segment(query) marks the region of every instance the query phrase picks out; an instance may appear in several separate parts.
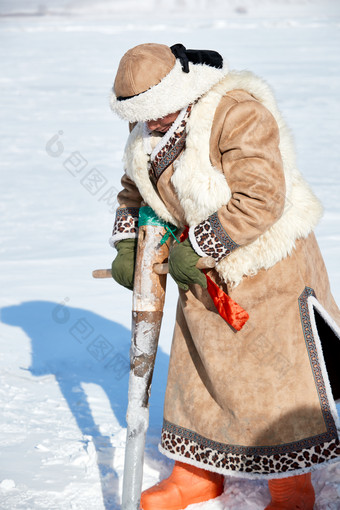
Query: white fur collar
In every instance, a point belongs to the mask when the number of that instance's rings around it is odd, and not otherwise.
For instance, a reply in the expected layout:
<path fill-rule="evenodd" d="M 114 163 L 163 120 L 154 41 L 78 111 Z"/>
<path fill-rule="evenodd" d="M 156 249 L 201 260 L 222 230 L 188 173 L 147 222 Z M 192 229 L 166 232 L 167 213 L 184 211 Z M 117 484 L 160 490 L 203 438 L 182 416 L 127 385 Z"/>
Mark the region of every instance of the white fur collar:
<path fill-rule="evenodd" d="M 262 268 L 267 269 L 291 253 L 298 237 L 306 237 L 314 228 L 322 215 L 322 207 L 298 171 L 295 164 L 295 153 L 291 135 L 278 109 L 272 92 L 268 85 L 261 79 L 248 72 L 232 72 L 218 83 L 193 106 L 187 125 L 186 149 L 174 163 L 174 173 L 171 180 L 178 196 L 186 218 L 186 225 L 195 226 L 229 201 L 231 193 L 224 175 L 212 166 L 210 160 L 210 134 L 216 109 L 223 96 L 231 90 L 240 89 L 246 90 L 262 103 L 272 114 L 277 121 L 280 133 L 280 146 L 286 182 L 286 200 L 285 211 L 280 219 L 254 242 L 238 248 L 218 264 L 217 268 L 224 280 L 237 286 L 245 275 L 254 275 Z M 177 220 L 169 213 L 150 180 L 148 174 L 148 157 L 145 153 L 141 136 L 142 124 L 138 123 L 130 135 L 125 153 L 126 171 L 135 182 L 143 198 L 155 211 L 163 219 L 177 225 Z"/>
<path fill-rule="evenodd" d="M 144 201 L 153 208 L 157 215 L 164 220 L 173 224 L 179 226 L 177 221 L 167 209 L 151 182 L 148 172 L 148 168 L 150 157 L 144 149 L 143 136 L 144 123 L 138 122 L 131 132 L 126 145 L 124 156 L 125 172 L 135 183 Z"/>
<path fill-rule="evenodd" d="M 170 139 L 174 134 L 177 130 L 185 117 L 187 112 L 187 107 L 186 107 L 181 110 L 176 119 L 173 123 L 170 128 L 164 135 L 160 140 L 153 150 L 151 154 L 151 161 L 153 161 L 157 155 L 166 145 Z"/>

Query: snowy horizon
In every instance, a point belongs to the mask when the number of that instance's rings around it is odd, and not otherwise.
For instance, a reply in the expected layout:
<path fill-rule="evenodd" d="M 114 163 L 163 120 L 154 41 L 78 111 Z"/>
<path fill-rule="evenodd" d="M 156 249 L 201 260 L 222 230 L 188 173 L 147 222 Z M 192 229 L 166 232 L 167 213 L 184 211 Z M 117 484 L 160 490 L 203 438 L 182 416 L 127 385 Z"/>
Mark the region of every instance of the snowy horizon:
<path fill-rule="evenodd" d="M 130 19 L 139 14 L 143 14 L 153 17 L 161 17 L 164 13 L 176 18 L 181 18 L 185 15 L 194 18 L 202 16 L 209 18 L 213 17 L 217 19 L 223 17 L 234 19 L 285 17 L 303 18 L 314 17 L 323 18 L 340 17 L 340 7 L 337 0 L 231 0 L 98 0 L 2 0 L 0 7 L 0 16 L 49 16 L 62 15 L 85 16 L 89 15 L 104 16 L 124 16 L 129 15 Z"/>

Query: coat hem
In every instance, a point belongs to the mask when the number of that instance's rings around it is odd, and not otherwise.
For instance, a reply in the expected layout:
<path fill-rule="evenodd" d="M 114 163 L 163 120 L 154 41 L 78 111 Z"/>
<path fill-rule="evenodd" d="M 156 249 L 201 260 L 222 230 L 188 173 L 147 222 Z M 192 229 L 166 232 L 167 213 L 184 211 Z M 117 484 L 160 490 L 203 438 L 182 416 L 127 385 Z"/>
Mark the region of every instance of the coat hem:
<path fill-rule="evenodd" d="M 329 438 L 329 434 L 325 433 L 290 443 L 277 444 L 270 446 L 247 446 L 228 444 L 215 441 L 203 436 L 192 430 L 184 428 L 164 420 L 160 447 L 165 451 L 168 456 L 179 456 L 189 462 L 198 462 L 201 466 L 212 470 L 219 469 L 223 472 L 235 472 L 243 474 L 269 478 L 278 474 L 289 476 L 294 472 L 304 472 L 304 470 L 312 470 L 314 466 L 326 465 L 330 460 L 340 461 L 340 445 L 338 435 Z"/>
<path fill-rule="evenodd" d="M 311 466 L 297 469 L 288 472 L 270 473 L 271 474 L 263 473 L 251 473 L 236 471 L 230 469 L 220 468 L 216 466 L 208 465 L 206 463 L 190 459 L 182 455 L 176 453 L 174 454 L 163 448 L 159 442 L 158 448 L 159 452 L 172 460 L 182 462 L 190 465 L 226 476 L 230 476 L 236 478 L 240 478 L 254 480 L 264 480 L 286 478 L 292 476 L 305 474 L 310 472 L 314 472 L 329 465 L 340 462 L 338 458 L 331 459 L 320 464 L 315 464 Z"/>

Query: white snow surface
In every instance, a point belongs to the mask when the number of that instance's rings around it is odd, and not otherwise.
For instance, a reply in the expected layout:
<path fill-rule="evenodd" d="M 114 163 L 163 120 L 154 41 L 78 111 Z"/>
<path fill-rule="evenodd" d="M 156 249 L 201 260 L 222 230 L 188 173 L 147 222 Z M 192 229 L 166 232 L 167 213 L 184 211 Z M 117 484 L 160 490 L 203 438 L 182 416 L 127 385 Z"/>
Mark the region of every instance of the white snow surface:
<path fill-rule="evenodd" d="M 338 0 L 257 1 L 253 0 L 102 1 L 40 0 L 2 0 L 0 5 L 1 55 L 0 94 L 1 112 L 1 220 L 0 277 L 1 292 L 0 355 L 0 509 L 39 509 L 114 510 L 120 508 L 126 426 L 131 306 L 131 293 L 110 280 L 96 281 L 91 276 L 92 269 L 109 266 L 115 253 L 107 242 L 111 232 L 122 170 L 121 160 L 127 133 L 126 123 L 113 116 L 109 108 L 110 89 L 120 57 L 130 47 L 144 42 L 183 43 L 188 47 L 220 50 L 234 70 L 247 68 L 264 77 L 273 87 L 282 111 L 295 136 L 300 168 L 325 207 L 325 214 L 316 232 L 330 277 L 333 294 L 340 304 L 340 194 L 339 171 L 340 149 L 340 8 Z M 162 409 L 176 303 L 176 287 L 170 280 L 152 392 L 144 471 L 144 489 L 171 473 L 172 463 L 157 450 L 162 421 Z M 263 509 L 270 499 L 266 483 L 227 477 L 223 497 L 191 508 L 230 510 Z M 340 468 L 338 463 L 312 474 L 317 494 L 315 510 L 340 509 Z"/>

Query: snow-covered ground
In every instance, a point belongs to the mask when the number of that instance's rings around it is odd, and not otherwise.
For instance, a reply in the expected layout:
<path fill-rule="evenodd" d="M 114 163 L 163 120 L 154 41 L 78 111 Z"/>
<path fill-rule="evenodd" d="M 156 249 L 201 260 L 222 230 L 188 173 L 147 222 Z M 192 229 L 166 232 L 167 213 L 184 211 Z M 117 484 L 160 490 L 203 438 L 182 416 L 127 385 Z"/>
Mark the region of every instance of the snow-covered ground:
<path fill-rule="evenodd" d="M 294 2 L 198 0 L 123 2 L 2 0 L 0 7 L 1 188 L 0 307 L 0 400 L 1 404 L 0 453 L 0 509 L 41 509 L 114 510 L 119 508 L 123 467 L 130 331 L 131 294 L 111 281 L 94 281 L 90 274 L 95 267 L 108 267 L 114 254 L 107 241 L 111 231 L 121 172 L 121 158 L 128 127 L 110 113 L 107 100 L 120 56 L 130 47 L 143 42 L 182 43 L 189 47 L 217 49 L 227 58 L 232 68 L 248 68 L 265 78 L 275 89 L 281 109 L 295 136 L 300 168 L 326 208 L 317 235 L 328 269 L 335 298 L 340 304 L 340 184 L 338 178 L 340 154 L 340 8 L 338 0 L 302 0 Z M 171 472 L 171 462 L 159 454 L 157 448 L 162 418 L 162 408 L 176 300 L 176 288 L 170 280 L 151 401 L 150 422 L 146 451 L 144 484 L 145 488 Z M 265 483 L 228 479 L 223 497 L 200 506 L 203 510 L 230 510 L 263 509 L 270 499 Z M 313 475 L 317 493 L 316 510 L 340 509 L 340 466 L 334 465 Z"/>

